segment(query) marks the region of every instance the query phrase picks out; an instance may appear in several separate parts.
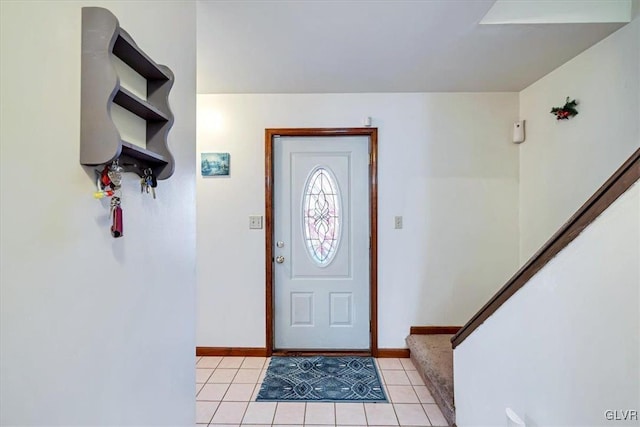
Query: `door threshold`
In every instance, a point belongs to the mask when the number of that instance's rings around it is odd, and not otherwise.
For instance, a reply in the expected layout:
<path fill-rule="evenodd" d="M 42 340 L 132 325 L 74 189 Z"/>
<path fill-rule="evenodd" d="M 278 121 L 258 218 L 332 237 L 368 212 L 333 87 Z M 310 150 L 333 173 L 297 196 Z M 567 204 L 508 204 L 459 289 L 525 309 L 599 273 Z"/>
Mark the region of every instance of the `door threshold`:
<path fill-rule="evenodd" d="M 302 349 L 298 350 L 294 349 L 277 349 L 279 350 L 273 350 L 272 356 L 277 356 L 349 356 L 371 356 L 372 352 L 369 350 L 337 350 L 315 349 Z"/>

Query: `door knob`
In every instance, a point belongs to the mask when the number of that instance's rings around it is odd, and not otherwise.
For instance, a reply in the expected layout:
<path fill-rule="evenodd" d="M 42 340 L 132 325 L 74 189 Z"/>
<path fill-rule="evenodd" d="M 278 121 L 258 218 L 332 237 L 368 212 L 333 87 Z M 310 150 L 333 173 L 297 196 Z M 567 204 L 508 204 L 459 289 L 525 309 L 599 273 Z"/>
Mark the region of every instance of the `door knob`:
<path fill-rule="evenodd" d="M 282 256 L 277 256 L 276 258 L 276 262 L 280 264 L 282 264 L 284 262 L 285 258 Z"/>

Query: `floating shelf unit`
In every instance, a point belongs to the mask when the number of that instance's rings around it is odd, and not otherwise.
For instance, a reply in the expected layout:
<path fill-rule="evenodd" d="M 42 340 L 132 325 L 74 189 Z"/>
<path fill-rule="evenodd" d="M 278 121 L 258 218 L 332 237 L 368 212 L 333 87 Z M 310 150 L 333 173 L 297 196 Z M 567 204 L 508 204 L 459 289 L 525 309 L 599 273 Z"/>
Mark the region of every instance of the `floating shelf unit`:
<path fill-rule="evenodd" d="M 120 27 L 117 18 L 107 9 L 96 7 L 83 7 L 82 12 L 82 33 L 81 130 L 80 163 L 89 166 L 100 166 L 118 160 L 123 169 L 142 175 L 145 168 L 151 168 L 155 176 L 160 180 L 169 178 L 174 173 L 174 159 L 167 145 L 168 133 L 175 120 L 168 104 L 168 97 L 174 81 L 174 75 L 168 67 L 156 63 L 144 52 L 137 45 L 128 33 Z M 112 104 L 116 104 L 146 121 L 146 149 L 123 140 L 111 116 Z M 114 64 L 116 57 L 146 79 L 147 99 L 143 99 L 122 86 Z"/>

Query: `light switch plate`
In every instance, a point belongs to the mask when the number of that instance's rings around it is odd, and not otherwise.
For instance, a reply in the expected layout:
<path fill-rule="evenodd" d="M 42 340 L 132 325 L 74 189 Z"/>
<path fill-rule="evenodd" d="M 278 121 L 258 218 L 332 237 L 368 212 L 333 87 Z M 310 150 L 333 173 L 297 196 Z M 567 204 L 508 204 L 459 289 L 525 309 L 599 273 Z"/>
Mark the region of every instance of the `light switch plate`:
<path fill-rule="evenodd" d="M 263 227 L 263 220 L 262 222 L 263 217 L 259 215 L 253 215 L 249 217 L 249 228 L 252 229 L 262 229 Z"/>
<path fill-rule="evenodd" d="M 394 219 L 394 228 L 397 229 L 402 229 L 403 227 L 403 217 L 401 216 L 395 216 Z"/>

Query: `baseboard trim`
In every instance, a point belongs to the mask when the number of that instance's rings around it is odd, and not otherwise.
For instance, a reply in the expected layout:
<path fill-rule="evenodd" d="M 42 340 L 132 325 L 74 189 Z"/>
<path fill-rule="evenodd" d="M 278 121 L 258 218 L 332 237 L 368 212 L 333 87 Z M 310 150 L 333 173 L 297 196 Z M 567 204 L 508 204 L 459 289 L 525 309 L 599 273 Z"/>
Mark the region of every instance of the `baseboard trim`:
<path fill-rule="evenodd" d="M 461 326 L 410 326 L 410 335 L 421 335 L 444 334 L 456 334 L 461 328 Z"/>
<path fill-rule="evenodd" d="M 267 348 L 235 347 L 196 347 L 196 356 L 234 356 L 257 357 L 267 357 Z"/>
<path fill-rule="evenodd" d="M 375 357 L 380 358 L 409 358 L 410 354 L 410 349 L 390 348 L 379 348 Z"/>

